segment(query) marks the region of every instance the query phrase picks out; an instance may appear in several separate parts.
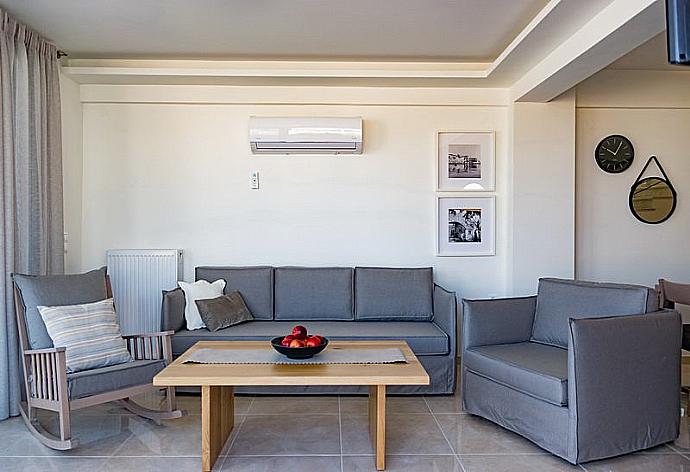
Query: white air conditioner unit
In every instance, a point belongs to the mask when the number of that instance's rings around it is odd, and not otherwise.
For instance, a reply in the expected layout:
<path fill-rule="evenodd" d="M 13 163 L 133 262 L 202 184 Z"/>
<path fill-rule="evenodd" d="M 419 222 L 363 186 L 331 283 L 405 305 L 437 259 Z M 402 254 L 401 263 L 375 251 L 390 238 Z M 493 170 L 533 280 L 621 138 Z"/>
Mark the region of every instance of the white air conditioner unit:
<path fill-rule="evenodd" d="M 362 154 L 362 117 L 250 117 L 249 126 L 249 136 L 252 153 L 257 154 Z"/>

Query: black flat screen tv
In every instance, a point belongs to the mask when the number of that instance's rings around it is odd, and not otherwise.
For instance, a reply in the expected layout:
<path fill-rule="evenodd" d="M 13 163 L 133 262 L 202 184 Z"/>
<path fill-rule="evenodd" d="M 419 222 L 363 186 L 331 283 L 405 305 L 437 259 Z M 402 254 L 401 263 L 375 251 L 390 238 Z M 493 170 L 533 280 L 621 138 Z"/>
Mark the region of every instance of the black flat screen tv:
<path fill-rule="evenodd" d="M 690 65 L 690 0 L 666 0 L 667 39 L 668 61 L 673 64 Z"/>

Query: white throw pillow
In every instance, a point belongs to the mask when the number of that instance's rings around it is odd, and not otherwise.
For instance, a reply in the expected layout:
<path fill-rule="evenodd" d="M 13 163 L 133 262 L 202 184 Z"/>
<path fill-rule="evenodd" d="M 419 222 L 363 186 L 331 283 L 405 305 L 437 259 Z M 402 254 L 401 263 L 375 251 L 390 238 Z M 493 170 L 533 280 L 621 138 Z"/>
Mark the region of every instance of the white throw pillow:
<path fill-rule="evenodd" d="M 133 361 L 121 333 L 112 298 L 101 301 L 87 304 L 49 307 L 39 305 L 37 308 L 43 320 L 49 335 L 55 347 L 65 347 L 66 363 L 68 372 L 75 372 L 124 363 Z"/>
<path fill-rule="evenodd" d="M 184 291 L 185 297 L 185 317 L 188 330 L 204 329 L 205 325 L 199 313 L 195 300 L 216 298 L 222 295 L 226 284 L 226 280 L 220 279 L 212 283 L 202 280 L 193 283 L 183 282 L 178 282 L 180 288 Z"/>

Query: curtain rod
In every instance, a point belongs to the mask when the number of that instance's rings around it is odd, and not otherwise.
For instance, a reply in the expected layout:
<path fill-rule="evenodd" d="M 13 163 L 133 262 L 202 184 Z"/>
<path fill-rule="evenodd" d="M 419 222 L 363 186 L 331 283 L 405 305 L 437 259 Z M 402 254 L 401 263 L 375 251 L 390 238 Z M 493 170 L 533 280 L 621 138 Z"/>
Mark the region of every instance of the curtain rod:
<path fill-rule="evenodd" d="M 68 56 L 68 53 L 67 53 L 63 51 L 58 49 L 56 53 L 57 59 Z"/>

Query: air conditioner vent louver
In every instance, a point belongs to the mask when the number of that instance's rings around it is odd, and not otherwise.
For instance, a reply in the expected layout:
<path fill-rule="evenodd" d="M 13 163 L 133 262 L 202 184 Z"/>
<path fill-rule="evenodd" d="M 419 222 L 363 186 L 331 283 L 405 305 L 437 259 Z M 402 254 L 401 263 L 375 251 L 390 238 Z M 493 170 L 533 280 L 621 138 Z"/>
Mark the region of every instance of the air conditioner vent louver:
<path fill-rule="evenodd" d="M 249 125 L 250 144 L 252 153 L 257 154 L 362 154 L 362 119 L 358 117 L 324 117 L 320 118 L 284 117 L 251 117 Z"/>

